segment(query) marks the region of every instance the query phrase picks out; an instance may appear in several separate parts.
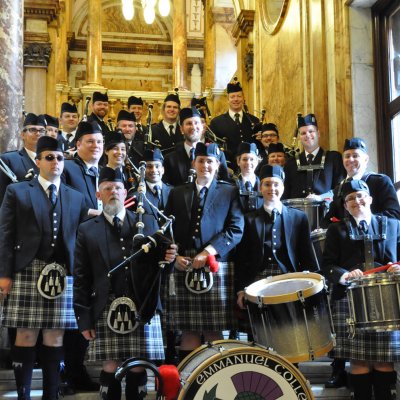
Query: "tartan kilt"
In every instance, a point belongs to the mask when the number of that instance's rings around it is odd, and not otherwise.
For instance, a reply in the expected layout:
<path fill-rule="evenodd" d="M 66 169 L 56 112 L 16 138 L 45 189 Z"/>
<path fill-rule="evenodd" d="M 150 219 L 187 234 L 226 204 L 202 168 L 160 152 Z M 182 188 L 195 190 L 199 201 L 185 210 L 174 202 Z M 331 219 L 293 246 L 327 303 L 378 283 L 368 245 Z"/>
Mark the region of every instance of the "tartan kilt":
<path fill-rule="evenodd" d="M 234 266 L 232 262 L 219 262 L 219 269 L 213 276 L 214 283 L 210 291 L 205 293 L 197 294 L 191 292 L 186 288 L 185 281 L 186 272 L 175 270 L 173 271 L 175 282 L 175 291 L 176 295 L 169 295 L 165 296 L 166 311 L 166 325 L 168 330 L 196 331 L 200 332 L 209 331 L 219 331 L 236 329 L 237 325 L 234 315 L 234 306 L 236 302 L 234 290 Z"/>
<path fill-rule="evenodd" d="M 22 271 L 15 273 L 12 284 L 11 290 L 4 303 L 4 316 L 3 325 L 7 327 L 18 328 L 45 329 L 78 329 L 73 308 L 73 276 L 67 276 L 67 286 L 62 296 L 53 300 L 47 299 L 41 296 L 37 288 L 37 283 L 41 270 L 49 263 L 36 259 L 34 259 L 31 265 Z"/>
<path fill-rule="evenodd" d="M 332 314 L 334 326 L 336 333 L 336 345 L 332 351 L 333 357 L 354 360 L 377 362 L 396 362 L 400 361 L 400 331 L 386 332 L 356 333 L 353 339 L 349 339 L 349 333 L 348 326 L 345 319 L 349 317 L 349 309 L 347 297 L 344 298 L 334 302 L 332 310 Z"/>
<path fill-rule="evenodd" d="M 164 347 L 161 328 L 160 317 L 157 313 L 148 324 L 139 323 L 138 327 L 133 332 L 126 334 L 117 334 L 110 329 L 107 324 L 107 316 L 111 302 L 109 302 L 99 319 L 95 325 L 96 339 L 89 342 L 88 355 L 88 362 L 115 360 L 125 360 L 132 357 L 136 357 L 145 358 L 149 360 L 165 360 Z"/>
<path fill-rule="evenodd" d="M 281 270 L 277 265 L 273 265 L 272 267 L 269 266 L 263 270 L 259 272 L 259 273 L 256 277 L 255 281 L 253 283 L 271 276 L 275 276 L 283 274 Z M 241 313 L 238 315 L 242 315 L 244 314 L 246 316 L 243 318 L 239 318 L 239 319 L 238 323 L 239 327 L 238 331 L 248 333 L 252 332 L 252 328 L 250 324 L 249 316 L 247 310 L 241 310 L 245 312 L 245 313 Z"/>

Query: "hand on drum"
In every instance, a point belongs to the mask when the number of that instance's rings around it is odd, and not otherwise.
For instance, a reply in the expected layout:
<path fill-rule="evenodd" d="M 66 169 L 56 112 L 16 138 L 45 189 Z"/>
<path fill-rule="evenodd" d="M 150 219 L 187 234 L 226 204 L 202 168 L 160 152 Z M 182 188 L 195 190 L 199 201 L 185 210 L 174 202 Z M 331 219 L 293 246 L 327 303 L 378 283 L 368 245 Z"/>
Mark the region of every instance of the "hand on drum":
<path fill-rule="evenodd" d="M 355 270 L 345 273 L 344 276 L 345 281 L 348 281 L 354 278 L 358 277 L 362 277 L 364 272 L 359 269 L 355 269 Z"/>
<path fill-rule="evenodd" d="M 320 198 L 322 197 L 316 194 L 310 194 L 305 198 L 312 199 L 319 201 L 321 201 L 324 199 Z"/>
<path fill-rule="evenodd" d="M 398 264 L 394 264 L 390 266 L 387 270 L 387 272 L 392 273 L 400 273 L 400 265 Z M 390 264 L 392 263 L 387 263 Z"/>
<path fill-rule="evenodd" d="M 240 309 L 246 309 L 245 302 L 245 292 L 243 291 L 239 291 L 237 295 L 237 304 Z"/>

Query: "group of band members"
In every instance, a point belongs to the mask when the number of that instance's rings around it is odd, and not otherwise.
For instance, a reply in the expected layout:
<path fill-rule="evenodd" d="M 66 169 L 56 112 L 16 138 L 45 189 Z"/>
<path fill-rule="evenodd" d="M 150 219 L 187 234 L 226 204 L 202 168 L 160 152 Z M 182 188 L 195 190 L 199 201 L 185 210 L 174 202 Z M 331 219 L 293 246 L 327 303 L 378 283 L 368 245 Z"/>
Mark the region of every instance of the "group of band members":
<path fill-rule="evenodd" d="M 194 107 L 181 109 L 178 95 L 167 95 L 162 108 L 163 121 L 152 126 L 152 144 L 146 137 L 149 127 L 140 126 L 144 101 L 132 96 L 128 102 L 129 111 L 121 110 L 117 118 L 116 130 L 112 132 L 104 121 L 108 106 L 107 94 L 93 93 L 93 114 L 80 124 L 76 106 L 63 102 L 59 121 L 51 116 L 27 114 L 21 134 L 22 150 L 4 153 L 1 158 L 20 183 L 13 185 L 11 175 L 0 172 L 0 226 L 5 234 L 1 245 L 0 290 L 5 303 L 5 325 L 17 330 L 11 353 L 19 398 L 29 399 L 32 368 L 39 353 L 45 383 L 44 399 L 58 398 L 60 360 L 65 360 L 65 379 L 71 392 L 99 388 L 88 376 L 83 363 L 87 351 L 90 361 L 103 361 L 100 384 L 101 399 L 120 399 L 121 386 L 113 377 L 119 361 L 137 355 L 156 360 L 164 359 L 159 312 L 163 317 L 163 331 L 182 331 L 180 359 L 205 340 L 219 339 L 223 330 L 237 329 L 237 319 L 233 312 L 235 303 L 244 308 L 244 288 L 261 277 L 304 270 L 317 271 L 307 217 L 302 211 L 284 205 L 281 199 L 306 198 L 315 200 L 334 199 L 321 225 L 328 228 L 322 271 L 340 294 L 345 288 L 346 280 L 361 273 L 364 260 L 362 233 L 352 235 L 362 216 L 372 234 L 375 261 L 381 263 L 397 261 L 397 244 L 400 209 L 393 184 L 387 176 L 367 171 L 368 151 L 364 141 L 360 137 L 346 140 L 343 153 L 323 150 L 319 144 L 320 134 L 315 114 L 298 117 L 299 139 L 305 150 L 289 157 L 287 148 L 279 141 L 279 130 L 274 123 L 261 124 L 244 110 L 243 94 L 239 84 L 228 84 L 228 113 L 212 119 L 211 133 L 225 143 L 227 157 L 216 143 L 206 144 L 202 110 Z M 333 386 L 341 386 L 345 359 L 351 359 L 351 379 L 357 398 L 367 399 L 364 389 L 373 382 L 375 395 L 383 399 L 394 379 L 392 362 L 398 361 L 392 347 L 397 345 L 397 334 L 371 334 L 349 342 L 343 317 L 348 303 L 344 299 L 336 301 L 333 314 L 338 335 L 338 350 L 334 354 Z M 124 209 L 128 191 L 136 212 L 139 199 L 145 194 L 143 221 L 145 228 L 138 237 L 150 235 L 159 244 L 155 249 L 133 261 L 133 268 L 122 268 L 109 278 L 106 272 L 130 255 L 142 241 L 131 238 L 138 233 L 138 213 Z M 143 398 L 146 375 L 143 369 L 128 373 L 126 389 L 128 398 Z M 173 214 L 173 238 L 178 248 L 162 235 L 153 233 Z M 144 301 L 147 282 L 154 282 L 150 304 Z M 163 269 L 163 277 L 159 273 L 158 261 L 171 262 L 174 267 Z M 145 168 L 143 187 L 137 184 L 140 167 Z M 219 269 L 210 273 L 213 256 L 218 261 Z M 42 329 L 43 345 L 36 346 L 38 331 Z M 50 296 L 47 291 L 60 288 L 61 296 Z M 391 235 L 380 232 L 382 218 Z M 372 349 L 374 340 L 384 343 L 376 352 Z M 122 303 L 121 298 L 132 298 L 135 305 Z M 141 317 L 135 331 L 135 316 L 139 309 Z M 139 267 L 144 264 L 152 266 L 145 273 Z M 117 313 L 125 314 L 127 320 L 122 323 Z M 63 128 L 55 137 L 58 121 Z M 162 282 L 161 301 L 157 296 Z M 339 250 L 337 240 L 344 242 Z M 398 270 L 394 265 L 388 273 Z"/>

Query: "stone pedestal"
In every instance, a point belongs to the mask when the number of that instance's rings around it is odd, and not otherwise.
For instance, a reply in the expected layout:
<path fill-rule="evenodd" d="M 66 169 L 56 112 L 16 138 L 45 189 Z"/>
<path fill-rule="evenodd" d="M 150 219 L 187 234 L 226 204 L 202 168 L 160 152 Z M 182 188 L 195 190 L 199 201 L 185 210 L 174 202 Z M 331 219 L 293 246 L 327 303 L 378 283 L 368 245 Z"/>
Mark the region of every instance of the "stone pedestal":
<path fill-rule="evenodd" d="M 23 93 L 23 0 L 0 0 L 0 51 L 2 55 L 2 60 L 0 64 L 0 152 L 17 148 L 18 144 L 18 137 L 22 125 Z"/>

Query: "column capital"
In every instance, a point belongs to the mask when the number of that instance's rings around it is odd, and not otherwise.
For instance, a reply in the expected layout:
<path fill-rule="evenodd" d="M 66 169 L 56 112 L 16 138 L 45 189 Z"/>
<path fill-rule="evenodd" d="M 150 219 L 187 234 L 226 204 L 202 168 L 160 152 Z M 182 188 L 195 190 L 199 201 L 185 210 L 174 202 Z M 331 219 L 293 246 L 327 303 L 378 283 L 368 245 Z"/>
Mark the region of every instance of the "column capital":
<path fill-rule="evenodd" d="M 40 42 L 33 42 L 29 43 L 24 43 L 24 48 L 23 57 L 24 67 L 28 67 L 45 68 L 47 69 L 51 55 L 52 47 L 50 43 Z"/>
<path fill-rule="evenodd" d="M 253 29 L 254 24 L 255 12 L 254 10 L 241 10 L 241 11 L 235 22 L 232 32 L 233 36 L 238 42 L 239 38 L 247 38 L 249 34 Z"/>

